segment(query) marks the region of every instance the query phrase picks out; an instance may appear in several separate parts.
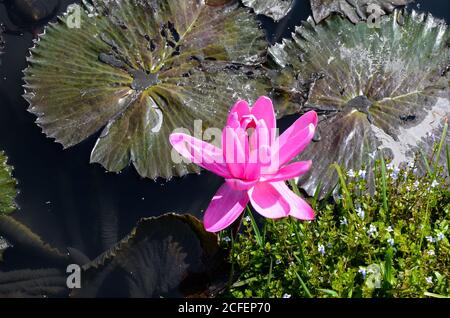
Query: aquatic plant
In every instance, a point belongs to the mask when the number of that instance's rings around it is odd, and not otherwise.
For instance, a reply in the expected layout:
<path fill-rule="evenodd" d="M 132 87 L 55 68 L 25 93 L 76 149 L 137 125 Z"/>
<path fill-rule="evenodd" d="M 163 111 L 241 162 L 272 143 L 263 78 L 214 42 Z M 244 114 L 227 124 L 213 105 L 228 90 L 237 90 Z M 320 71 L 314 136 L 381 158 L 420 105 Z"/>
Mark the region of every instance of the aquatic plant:
<path fill-rule="evenodd" d="M 126 238 L 122 240 L 115 246 L 84 266 L 82 288 L 73 292 L 72 297 L 200 297 L 209 297 L 214 296 L 223 289 L 228 279 L 229 267 L 225 260 L 226 255 L 218 244 L 217 236 L 204 230 L 202 222 L 190 215 L 167 214 L 160 217 L 142 219 Z M 122 286 L 122 288 L 113 288 L 109 286 Z"/>
<path fill-rule="evenodd" d="M 253 8 L 256 14 L 262 14 L 270 17 L 276 21 L 280 20 L 284 17 L 291 11 L 294 4 L 294 0 L 267 0 L 263 1 L 257 0 L 242 0 L 242 3 L 246 6 Z"/>
<path fill-rule="evenodd" d="M 231 0 L 159 0 L 117 0 L 111 1 L 93 0 L 84 2 L 83 8 L 72 6 L 59 22 L 50 24 L 36 42 L 29 58 L 30 67 L 25 70 L 26 98 L 30 104 L 29 110 L 38 117 L 37 122 L 45 134 L 66 147 L 74 146 L 102 129 L 91 155 L 91 162 L 101 163 L 107 170 L 119 172 L 131 162 L 141 176 L 150 178 L 179 176 L 200 170 L 194 165 L 174 164 L 170 159 L 169 133 L 180 127 L 193 130 L 194 120 L 201 120 L 203 128 L 223 126 L 231 99 L 241 98 L 251 100 L 266 92 L 270 86 L 259 66 L 265 59 L 267 43 L 254 15 Z"/>
<path fill-rule="evenodd" d="M 373 195 L 368 193 L 368 184 L 365 179 L 337 166 L 342 184 L 334 200 L 330 195 L 321 201 L 314 197 L 310 201 L 317 215 L 313 222 L 299 222 L 294 219 L 288 219 L 275 222 L 268 219 L 261 222 L 261 230 L 248 217 L 244 218 L 242 231 L 232 243 L 223 242 L 231 251 L 231 261 L 235 267 L 235 280 L 226 296 L 241 297 L 282 297 L 287 294 L 293 297 L 356 298 L 365 297 L 392 297 L 397 298 L 420 297 L 450 297 L 450 183 L 444 176 L 450 173 L 450 164 L 445 166 L 438 165 L 436 174 L 417 176 L 416 167 L 423 158 L 419 157 L 408 166 L 397 170 L 389 163 L 378 160 L 375 165 L 375 191 Z"/>
<path fill-rule="evenodd" d="M 7 164 L 7 158 L 4 153 L 5 152 L 0 151 L 0 215 L 9 213 L 15 210 L 17 207 L 15 202 L 15 198 L 17 194 L 16 186 L 17 184 L 16 180 L 12 176 L 12 167 Z"/>
<path fill-rule="evenodd" d="M 396 11 L 391 15 L 381 17 L 380 28 L 372 28 L 362 22 L 355 25 L 345 18 L 334 16 L 317 25 L 311 19 L 301 27 L 297 27 L 292 39 L 270 47 L 270 56 L 279 68 L 274 70 L 273 84 L 283 95 L 286 104 L 296 104 L 297 94 L 304 94 L 303 83 L 308 82 L 312 76 L 318 77 L 308 94 L 308 101 L 302 111 L 315 110 L 319 115 L 318 133 L 313 144 L 298 158 L 312 159 L 316 167 L 300 179 L 303 188 L 312 196 L 320 182 L 323 187 L 319 195 L 323 196 L 337 183 L 337 173 L 329 167 L 334 162 L 341 164 L 348 170 L 358 171 L 364 165 L 370 174 L 376 154 L 380 152 L 389 153 L 395 166 L 412 160 L 420 147 L 426 153 L 431 153 L 430 148 L 438 140 L 444 124 L 450 114 L 450 90 L 448 86 L 450 51 L 449 45 L 450 33 L 445 22 L 428 15 L 415 12 Z M 450 134 L 446 134 L 445 143 L 450 145 Z M 440 157 L 443 165 L 445 156 L 441 152 Z"/>
<path fill-rule="evenodd" d="M 415 0 L 310 0 L 314 19 L 318 23 L 329 16 L 333 13 L 340 13 L 347 17 L 354 23 L 365 20 L 372 14 L 378 17 L 383 14 L 392 12 L 396 6 L 401 6 L 412 2 Z"/>
<path fill-rule="evenodd" d="M 312 165 L 311 161 L 288 163 L 296 156 L 305 149 L 312 140 L 317 122 L 317 114 L 313 111 L 305 114 L 301 117 L 278 138 L 276 131 L 276 118 L 272 102 L 269 98 L 264 96 L 259 98 L 251 109 L 246 101 L 238 101 L 233 107 L 228 117 L 227 123 L 222 133 L 222 144 L 220 148 L 183 133 L 174 133 L 170 135 L 170 141 L 176 151 L 191 161 L 208 170 L 225 178 L 225 182 L 218 190 L 207 209 L 204 216 L 205 227 L 208 231 L 217 232 L 231 225 L 243 212 L 248 202 L 264 217 L 276 219 L 291 216 L 305 220 L 310 220 L 314 218 L 314 212 L 307 203 L 288 188 L 284 182 L 306 173 Z"/>
<path fill-rule="evenodd" d="M 107 251 L 92 261 L 80 251 L 69 246 L 64 254 L 47 244 L 27 227 L 9 216 L 0 215 L 0 232 L 8 242 L 8 246 L 4 253 L 4 260 L 0 265 L 0 297 L 69 297 L 89 297 L 124 296 L 128 297 L 193 296 L 205 297 L 213 295 L 223 289 L 227 279 L 228 265 L 225 261 L 224 251 L 219 247 L 217 238 L 214 234 L 204 231 L 202 223 L 193 216 L 185 215 L 167 214 L 159 217 L 142 219 L 129 235 Z M 67 267 L 72 264 L 80 265 L 81 289 L 70 290 L 67 285 Z M 120 288 L 110 288 L 110 286 L 120 286 Z"/>

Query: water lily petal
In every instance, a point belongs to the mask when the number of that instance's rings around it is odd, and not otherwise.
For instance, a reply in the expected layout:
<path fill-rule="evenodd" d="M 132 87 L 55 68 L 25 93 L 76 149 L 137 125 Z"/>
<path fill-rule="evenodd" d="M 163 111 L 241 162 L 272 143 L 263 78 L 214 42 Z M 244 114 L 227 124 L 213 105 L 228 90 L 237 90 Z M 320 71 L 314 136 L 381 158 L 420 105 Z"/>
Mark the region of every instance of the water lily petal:
<path fill-rule="evenodd" d="M 232 177 L 227 166 L 224 161 L 222 149 L 218 148 L 213 145 L 183 133 L 172 133 L 169 138 L 170 142 L 176 151 L 189 160 L 203 168 L 225 178 Z"/>
<path fill-rule="evenodd" d="M 274 108 L 271 99 L 265 96 L 261 96 L 255 103 L 252 109 L 251 110 L 251 114 L 255 116 L 255 117 L 258 121 L 262 119 L 264 120 L 269 130 L 272 130 L 276 128 L 276 118 Z"/>
<path fill-rule="evenodd" d="M 250 108 L 247 102 L 248 101 L 240 100 L 239 101 L 235 103 L 235 105 L 231 108 L 229 116 L 227 122 L 227 126 L 229 126 L 233 128 L 237 128 L 240 127 L 240 122 L 243 117 L 243 116 L 251 114 L 250 113 Z"/>
<path fill-rule="evenodd" d="M 248 138 L 246 132 L 241 128 L 234 129 L 227 126 L 223 131 L 222 141 L 223 153 L 223 157 L 227 166 L 229 171 L 234 178 L 243 179 L 245 178 L 245 169 L 248 156 L 249 149 L 248 144 Z"/>
<path fill-rule="evenodd" d="M 282 166 L 291 160 L 304 150 L 310 143 L 314 136 L 315 129 L 317 122 L 302 119 L 303 115 L 287 130 L 280 136 L 278 140 L 272 148 L 273 156 L 272 162 L 278 161 L 278 166 Z M 311 119 L 317 118 L 317 115 L 311 117 Z"/>
<path fill-rule="evenodd" d="M 285 182 L 274 182 L 270 184 L 278 191 L 278 192 L 288 203 L 290 208 L 289 215 L 298 219 L 305 220 L 312 220 L 316 217 L 314 211 L 308 203 L 304 200 L 298 196 L 292 191 L 288 187 Z"/>
<path fill-rule="evenodd" d="M 254 186 L 258 181 L 258 180 L 249 181 L 238 179 L 225 179 L 226 183 L 232 188 L 235 190 L 243 191 L 244 190 L 248 190 Z"/>
<path fill-rule="evenodd" d="M 273 182 L 278 181 L 282 181 L 289 180 L 302 175 L 306 173 L 310 169 L 312 165 L 312 161 L 299 161 L 301 162 L 296 162 L 285 166 L 280 169 L 277 173 L 270 175 L 264 176 L 261 180 Z"/>
<path fill-rule="evenodd" d="M 255 186 L 248 191 L 251 203 L 254 208 L 258 213 L 267 218 L 276 219 L 285 217 L 289 215 L 290 207 L 289 203 L 271 183 L 265 182 L 260 182 Z"/>
<path fill-rule="evenodd" d="M 204 225 L 206 230 L 210 232 L 217 232 L 223 230 L 234 222 L 244 210 L 249 200 L 248 195 L 246 191 L 238 191 L 233 189 L 225 182 L 219 189 L 214 196 L 207 209 L 204 216 Z"/>

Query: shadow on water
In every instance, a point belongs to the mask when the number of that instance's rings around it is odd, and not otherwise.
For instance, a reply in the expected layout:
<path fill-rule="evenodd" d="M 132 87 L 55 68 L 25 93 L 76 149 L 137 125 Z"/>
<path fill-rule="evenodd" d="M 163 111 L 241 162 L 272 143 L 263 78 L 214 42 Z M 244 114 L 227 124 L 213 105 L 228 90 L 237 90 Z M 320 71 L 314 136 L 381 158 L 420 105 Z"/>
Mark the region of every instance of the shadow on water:
<path fill-rule="evenodd" d="M 167 212 L 190 213 L 200 217 L 222 180 L 208 172 L 204 172 L 200 175 L 192 175 L 166 182 L 161 180 L 153 181 L 140 178 L 133 168 L 128 168 L 118 175 L 106 172 L 102 166 L 89 164 L 89 157 L 97 136 L 93 136 L 75 147 L 65 150 L 44 135 L 34 123 L 35 117 L 26 111 L 27 103 L 22 97 L 22 71 L 26 66 L 26 57 L 34 35 L 39 33 L 39 27 L 22 27 L 18 33 L 17 27 L 9 18 L 4 4 L 0 2 L 0 20 L 11 32 L 7 31 L 4 37 L 6 42 L 5 53 L 1 56 L 0 79 L 0 149 L 4 149 L 9 157 L 9 163 L 15 167 L 14 175 L 18 179 L 21 192 L 17 199 L 21 209 L 13 216 L 23 222 L 53 246 L 61 248 L 68 246 L 77 248 L 90 257 L 94 257 L 115 243 L 132 229 L 140 217 L 160 215 Z M 296 26 L 311 14 L 308 0 L 297 0 L 294 8 L 289 15 L 278 23 L 274 23 L 270 18 L 259 17 L 269 41 L 273 43 L 290 36 Z M 431 12 L 437 16 L 442 17 L 449 12 L 449 2 L 440 0 L 420 1 L 420 9 Z M 284 128 L 294 120 L 296 116 L 290 116 L 280 123 Z M 62 0 L 59 12 L 70 3 L 79 2 Z"/>

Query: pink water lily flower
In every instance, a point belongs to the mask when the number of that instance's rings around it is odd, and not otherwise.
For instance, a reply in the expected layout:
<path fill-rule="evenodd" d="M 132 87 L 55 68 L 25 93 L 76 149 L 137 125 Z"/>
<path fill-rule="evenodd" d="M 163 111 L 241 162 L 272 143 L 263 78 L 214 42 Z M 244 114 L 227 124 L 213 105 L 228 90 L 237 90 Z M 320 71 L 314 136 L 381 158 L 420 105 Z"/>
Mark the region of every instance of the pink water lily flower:
<path fill-rule="evenodd" d="M 186 134 L 174 133 L 170 135 L 170 141 L 175 150 L 184 157 L 204 168 L 224 178 L 225 182 L 219 189 L 213 198 L 204 215 L 204 224 L 207 231 L 216 232 L 223 230 L 234 222 L 243 212 L 249 201 L 256 211 L 266 218 L 278 219 L 290 216 L 304 220 L 314 220 L 314 212 L 307 202 L 290 190 L 285 181 L 299 176 L 307 172 L 312 165 L 312 161 L 289 162 L 308 146 L 313 138 L 318 119 L 316 113 L 312 111 L 305 114 L 278 137 L 276 127 L 276 119 L 272 101 L 267 97 L 262 96 L 258 99 L 252 108 L 246 101 L 238 101 L 231 110 L 227 122 L 222 134 L 222 149 Z"/>

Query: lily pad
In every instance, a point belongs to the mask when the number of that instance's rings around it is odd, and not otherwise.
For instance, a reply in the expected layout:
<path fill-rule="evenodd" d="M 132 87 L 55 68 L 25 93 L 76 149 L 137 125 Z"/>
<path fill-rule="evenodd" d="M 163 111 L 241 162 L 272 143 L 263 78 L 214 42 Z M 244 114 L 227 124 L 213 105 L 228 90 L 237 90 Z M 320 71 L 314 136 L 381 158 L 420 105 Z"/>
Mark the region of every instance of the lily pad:
<path fill-rule="evenodd" d="M 64 254 L 42 241 L 40 237 L 34 233 L 28 228 L 10 216 L 4 215 L 0 215 L 0 245 L 2 241 L 6 243 L 4 251 L 0 248 L 2 259 L 0 266 L 0 297 L 59 297 L 68 296 L 70 291 L 67 287 L 66 282 L 66 268 L 68 264 L 73 263 L 73 259 L 68 254 Z"/>
<path fill-rule="evenodd" d="M 245 6 L 253 8 L 256 14 L 262 14 L 270 17 L 276 21 L 280 20 L 288 14 L 291 10 L 294 4 L 294 0 L 241 0 Z"/>
<path fill-rule="evenodd" d="M 270 48 L 271 58 L 282 68 L 273 85 L 281 85 L 283 91 L 296 94 L 297 88 L 315 73 L 319 78 L 309 92 L 307 104 L 303 107 L 303 111 L 312 110 L 319 112 L 320 118 L 316 140 L 301 155 L 300 160 L 310 159 L 314 162 L 310 173 L 300 180 L 304 188 L 309 194 L 313 194 L 320 181 L 324 185 L 322 195 L 337 183 L 337 175 L 329 166 L 336 161 L 349 169 L 359 169 L 363 165 L 370 168 L 379 151 L 389 155 L 397 166 L 412 160 L 419 149 L 426 153 L 432 153 L 433 144 L 440 140 L 445 122 L 450 115 L 449 69 L 450 49 L 450 35 L 446 24 L 430 15 L 404 11 L 395 11 L 392 15 L 381 17 L 380 28 L 371 28 L 364 22 L 354 24 L 341 16 L 332 16 L 317 26 L 310 18 L 303 26 L 297 28 L 292 40 L 287 40 Z M 447 133 L 446 143 L 450 145 L 450 137 Z"/>
<path fill-rule="evenodd" d="M 12 168 L 7 163 L 7 158 L 4 153 L 0 151 L 0 215 L 3 214 L 9 213 L 15 210 L 17 206 L 14 200 L 17 194 L 16 186 L 17 182 L 12 176 Z"/>
<path fill-rule="evenodd" d="M 93 0 L 84 2 L 83 8 L 71 6 L 58 23 L 50 24 L 39 38 L 28 59 L 30 66 L 25 72 L 26 92 L 25 97 L 30 103 L 29 111 L 37 115 L 37 123 L 46 135 L 68 148 L 77 144 L 103 129 L 91 154 L 91 162 L 101 163 L 108 171 L 119 172 L 132 162 L 141 176 L 150 178 L 180 176 L 190 172 L 199 172 L 198 167 L 192 164 L 173 164 L 168 136 L 175 128 L 185 128 L 193 132 L 194 120 L 202 120 L 203 128 L 223 126 L 229 107 L 238 99 L 254 100 L 269 90 L 270 85 L 259 65 L 266 59 L 267 43 L 254 15 L 231 0 L 119 0 L 107 1 Z"/>
<path fill-rule="evenodd" d="M 212 296 L 225 285 L 228 270 L 223 251 L 219 248 L 216 235 L 205 231 L 201 222 L 193 216 L 185 215 L 168 214 L 160 217 L 142 219 L 130 235 L 92 262 L 84 266 L 82 288 L 73 292 L 73 297 L 161 297 Z"/>
<path fill-rule="evenodd" d="M 311 0 L 311 4 L 314 20 L 318 23 L 329 16 L 333 13 L 340 13 L 347 17 L 354 23 L 368 19 L 373 13 L 375 18 L 391 12 L 398 6 L 403 6 L 414 1 L 415 0 Z"/>

